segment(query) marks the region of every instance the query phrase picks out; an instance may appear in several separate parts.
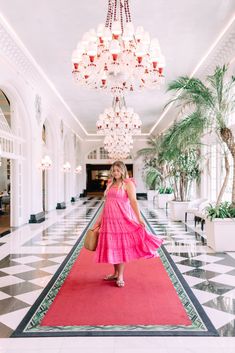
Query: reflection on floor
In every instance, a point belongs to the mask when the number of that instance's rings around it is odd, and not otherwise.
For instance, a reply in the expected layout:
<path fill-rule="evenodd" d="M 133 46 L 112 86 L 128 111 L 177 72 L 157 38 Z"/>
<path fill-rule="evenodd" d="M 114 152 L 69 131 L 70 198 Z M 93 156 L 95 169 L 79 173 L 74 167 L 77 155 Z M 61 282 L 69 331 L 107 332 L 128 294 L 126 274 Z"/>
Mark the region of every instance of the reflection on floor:
<path fill-rule="evenodd" d="M 48 215 L 48 220 L 41 225 L 27 225 L 0 239 L 1 246 L 0 251 L 0 337 L 8 337 L 17 326 L 55 272 L 59 265 L 71 249 L 84 228 L 90 221 L 100 204 L 101 198 L 96 196 L 82 199 L 68 209 L 55 211 Z M 156 210 L 151 202 L 139 200 L 142 212 L 158 235 L 164 238 L 165 245 L 186 280 L 221 336 L 235 336 L 235 253 L 214 253 L 206 246 L 205 235 L 199 231 L 195 232 L 193 224 L 189 224 L 186 231 L 184 224 L 170 221 L 162 210 Z"/>
<path fill-rule="evenodd" d="M 142 211 L 157 234 L 163 237 L 165 246 L 170 253 L 178 268 L 181 272 L 221 336 L 235 336 L 235 253 L 211 253 L 211 251 L 206 245 L 205 235 L 200 231 L 195 231 L 192 222 L 186 227 L 180 222 L 170 222 L 162 210 L 149 210 L 149 208 L 142 208 Z"/>

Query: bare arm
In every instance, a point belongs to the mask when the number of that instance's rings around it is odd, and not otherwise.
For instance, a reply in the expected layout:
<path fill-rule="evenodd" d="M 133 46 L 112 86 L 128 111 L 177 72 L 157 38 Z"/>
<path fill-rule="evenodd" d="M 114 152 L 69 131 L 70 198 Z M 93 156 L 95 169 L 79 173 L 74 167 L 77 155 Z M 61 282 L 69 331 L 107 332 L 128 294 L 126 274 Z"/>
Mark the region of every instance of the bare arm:
<path fill-rule="evenodd" d="M 126 189 L 131 206 L 136 216 L 138 221 L 141 225 L 145 226 L 145 224 L 141 216 L 138 205 L 136 197 L 136 190 L 134 184 L 132 182 L 128 182 L 126 185 Z"/>
<path fill-rule="evenodd" d="M 102 219 L 103 213 L 103 208 L 99 215 L 95 223 L 92 228 L 93 229 L 98 228 L 96 227 L 100 227 Z"/>

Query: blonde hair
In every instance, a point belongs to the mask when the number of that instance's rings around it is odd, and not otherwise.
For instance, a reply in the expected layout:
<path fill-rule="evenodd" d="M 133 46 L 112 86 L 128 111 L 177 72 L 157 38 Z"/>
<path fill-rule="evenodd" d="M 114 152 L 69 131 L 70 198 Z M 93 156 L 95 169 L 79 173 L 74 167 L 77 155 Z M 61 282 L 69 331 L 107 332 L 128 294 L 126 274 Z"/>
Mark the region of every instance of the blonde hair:
<path fill-rule="evenodd" d="M 114 167 L 118 167 L 120 169 L 121 175 L 121 186 L 123 189 L 124 179 L 129 178 L 127 168 L 125 164 L 121 161 L 115 161 L 112 165 L 110 169 L 110 177 L 111 181 L 108 186 L 104 194 L 105 197 L 107 192 L 110 189 L 115 182 L 116 180 L 113 176 Z"/>

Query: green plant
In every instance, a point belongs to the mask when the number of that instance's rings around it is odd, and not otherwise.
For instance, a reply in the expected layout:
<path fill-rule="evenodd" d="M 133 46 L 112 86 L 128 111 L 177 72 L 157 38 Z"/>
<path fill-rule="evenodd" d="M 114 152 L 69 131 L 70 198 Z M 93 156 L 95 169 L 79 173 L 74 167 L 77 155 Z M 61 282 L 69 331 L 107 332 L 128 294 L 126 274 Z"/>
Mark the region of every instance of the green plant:
<path fill-rule="evenodd" d="M 206 208 L 206 212 L 207 216 L 210 220 L 212 220 L 216 218 L 220 218 L 222 219 L 227 218 L 231 218 L 235 217 L 235 207 L 232 206 L 232 204 L 226 201 L 227 202 L 220 203 L 219 205 L 215 205 L 215 206 L 211 204 Z"/>
<path fill-rule="evenodd" d="M 148 168 L 147 166 L 144 172 L 144 177 L 146 185 L 149 190 L 156 190 L 159 186 L 161 183 L 161 175 L 159 171 L 155 167 L 149 166 Z"/>
<path fill-rule="evenodd" d="M 161 147 L 163 135 L 159 135 L 157 136 L 153 136 L 149 137 L 147 143 L 148 147 L 142 149 L 137 152 L 137 157 L 144 157 L 144 167 L 143 178 L 148 188 L 155 190 L 160 187 L 166 187 L 167 185 L 169 176 L 168 167 L 166 163 L 161 157 Z"/>
<path fill-rule="evenodd" d="M 172 187 L 164 187 L 166 188 L 162 187 L 159 187 L 158 189 L 158 193 L 161 194 L 172 194 L 174 190 L 173 189 Z"/>
<path fill-rule="evenodd" d="M 183 76 L 171 82 L 168 87 L 168 91 L 175 91 L 177 94 L 175 98 L 171 100 L 168 104 L 178 101 L 182 108 L 190 107 L 190 112 L 187 118 L 182 123 L 182 131 L 178 133 L 178 137 L 187 144 L 187 140 L 191 140 L 193 144 L 196 137 L 196 141 L 199 135 L 208 132 L 214 133 L 223 150 L 225 163 L 225 177 L 216 202 L 219 205 L 228 182 L 230 169 L 228 158 L 228 150 L 231 154 L 233 159 L 233 164 L 235 167 L 235 142 L 233 132 L 229 125 L 228 119 L 235 110 L 235 77 L 233 76 L 229 79 L 225 76 L 229 67 L 225 65 L 221 67 L 217 67 L 212 75 L 207 76 L 205 83 L 198 79 L 193 77 Z M 232 199 L 232 204 L 235 205 L 235 170 L 233 176 Z"/>
<path fill-rule="evenodd" d="M 200 177 L 200 154 L 199 150 L 200 142 L 200 134 L 195 133 L 192 139 L 188 139 L 188 135 L 186 134 L 181 135 L 182 127 L 186 123 L 182 120 L 175 123 L 167 130 L 163 136 L 159 158 L 163 160 L 167 163 L 169 175 L 170 184 L 174 191 L 174 201 L 188 201 L 190 196 L 190 191 L 193 181 L 199 181 Z"/>

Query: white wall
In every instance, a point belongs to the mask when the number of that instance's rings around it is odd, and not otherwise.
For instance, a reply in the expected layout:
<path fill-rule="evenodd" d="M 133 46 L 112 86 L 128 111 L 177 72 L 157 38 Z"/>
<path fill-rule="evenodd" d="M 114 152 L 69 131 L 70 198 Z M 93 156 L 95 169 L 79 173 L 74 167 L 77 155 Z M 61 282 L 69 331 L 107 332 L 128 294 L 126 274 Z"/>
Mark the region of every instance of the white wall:
<path fill-rule="evenodd" d="M 31 214 L 35 214 L 42 211 L 42 173 L 39 167 L 41 160 L 46 154 L 50 155 L 53 164 L 51 170 L 47 172 L 47 201 L 46 210 L 51 210 L 55 209 L 57 202 L 65 201 L 63 192 L 64 176 L 62 170 L 64 150 L 64 144 L 60 134 L 60 123 L 64 118 L 64 134 L 74 136 L 74 132 L 68 126 L 68 122 L 67 117 L 61 116 L 61 110 L 56 110 L 55 99 L 51 98 L 51 105 L 47 93 L 43 91 L 41 85 L 34 82 L 29 82 L 23 77 L 17 73 L 17 68 L 11 65 L 0 56 L 0 87 L 7 96 L 11 104 L 12 132 L 17 136 L 23 139 L 21 143 L 16 142 L 16 155 L 8 156 L 12 160 L 11 191 L 11 226 L 17 226 L 27 223 Z M 76 177 L 74 173 L 76 153 L 73 143 L 70 143 L 68 154 L 72 156 L 71 163 L 73 170 L 68 178 L 69 192 L 68 190 L 67 201 L 73 196 L 79 193 L 78 188 L 75 181 Z M 35 99 L 36 93 L 40 95 L 42 100 L 41 121 L 36 120 L 35 103 Z M 47 146 L 43 146 L 41 136 L 43 122 L 46 121 L 47 128 L 49 135 Z M 0 189 L 5 187 L 0 180 Z"/>

